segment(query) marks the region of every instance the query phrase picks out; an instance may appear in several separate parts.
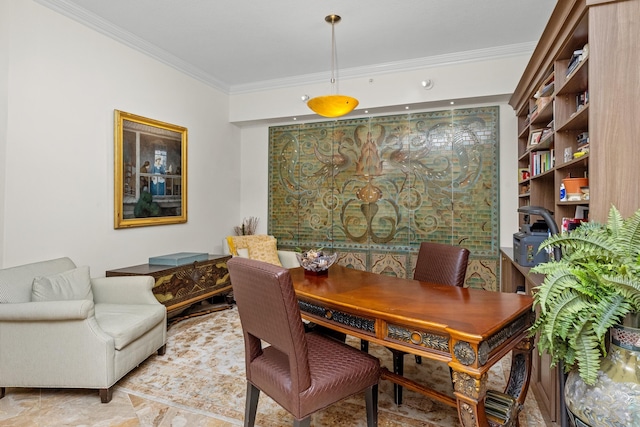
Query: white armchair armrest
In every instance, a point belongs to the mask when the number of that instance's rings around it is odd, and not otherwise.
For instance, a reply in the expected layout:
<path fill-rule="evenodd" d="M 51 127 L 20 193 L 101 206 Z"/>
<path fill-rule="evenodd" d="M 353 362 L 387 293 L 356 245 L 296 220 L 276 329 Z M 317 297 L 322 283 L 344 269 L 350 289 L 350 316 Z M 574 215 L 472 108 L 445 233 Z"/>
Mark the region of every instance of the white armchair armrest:
<path fill-rule="evenodd" d="M 152 289 L 156 281 L 150 276 L 117 276 L 115 277 L 93 278 L 91 280 L 94 299 L 95 303 L 122 304 L 160 304 L 153 294 Z"/>
<path fill-rule="evenodd" d="M 278 250 L 278 256 L 281 263 L 283 267 L 288 268 L 296 268 L 301 266 L 296 256 L 296 253 L 292 251 Z"/>
<path fill-rule="evenodd" d="M 70 300 L 68 301 L 57 301 L 35 302 L 7 304 L 0 304 L 0 321 L 50 321 L 79 320 L 86 319 L 95 315 L 93 300 Z"/>

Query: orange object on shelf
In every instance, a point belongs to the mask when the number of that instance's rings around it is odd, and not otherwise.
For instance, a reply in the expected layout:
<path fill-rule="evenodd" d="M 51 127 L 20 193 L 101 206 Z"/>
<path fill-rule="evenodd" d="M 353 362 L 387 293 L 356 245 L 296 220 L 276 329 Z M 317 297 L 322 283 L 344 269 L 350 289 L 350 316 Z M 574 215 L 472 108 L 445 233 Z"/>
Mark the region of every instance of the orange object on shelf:
<path fill-rule="evenodd" d="M 581 190 L 580 187 L 585 187 L 589 185 L 588 178 L 566 178 L 562 180 L 566 190 L 566 194 L 581 194 Z"/>

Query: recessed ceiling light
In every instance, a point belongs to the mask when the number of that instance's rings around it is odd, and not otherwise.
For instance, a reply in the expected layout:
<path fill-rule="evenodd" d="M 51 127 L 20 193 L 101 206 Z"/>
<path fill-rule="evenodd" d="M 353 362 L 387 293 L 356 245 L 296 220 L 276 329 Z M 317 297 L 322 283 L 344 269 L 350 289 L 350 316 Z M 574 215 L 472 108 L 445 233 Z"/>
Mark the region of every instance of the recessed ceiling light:
<path fill-rule="evenodd" d="M 432 80 L 428 79 L 422 81 L 421 84 L 425 90 L 429 90 L 433 88 L 434 84 Z"/>
<path fill-rule="evenodd" d="M 303 95 L 302 94 L 301 99 L 304 103 L 305 102 L 309 100 L 309 95 L 305 95 L 307 94 Z"/>
<path fill-rule="evenodd" d="M 456 102 L 452 101 L 451 100 L 450 105 L 454 105 L 455 103 Z"/>

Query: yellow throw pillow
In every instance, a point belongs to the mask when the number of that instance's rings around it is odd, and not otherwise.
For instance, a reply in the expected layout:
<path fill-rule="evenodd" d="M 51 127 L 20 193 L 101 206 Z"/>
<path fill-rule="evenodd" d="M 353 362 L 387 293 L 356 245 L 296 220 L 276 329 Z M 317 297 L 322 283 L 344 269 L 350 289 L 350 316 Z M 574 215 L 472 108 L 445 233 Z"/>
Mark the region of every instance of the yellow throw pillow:
<path fill-rule="evenodd" d="M 236 250 L 235 240 L 234 236 L 228 236 L 227 238 L 227 242 L 229 249 L 229 253 L 234 256 L 238 256 L 237 249 Z"/>
<path fill-rule="evenodd" d="M 243 236 L 227 236 L 227 242 L 229 246 L 230 254 L 234 256 L 238 256 L 238 249 L 247 249 L 250 242 L 254 242 L 275 240 L 275 237 L 268 235 L 247 235 Z"/>
<path fill-rule="evenodd" d="M 252 259 L 261 261 L 279 266 L 282 266 L 278 257 L 277 250 L 277 242 L 275 238 L 267 240 L 261 240 L 249 241 L 248 246 L 249 254 L 249 258 Z"/>

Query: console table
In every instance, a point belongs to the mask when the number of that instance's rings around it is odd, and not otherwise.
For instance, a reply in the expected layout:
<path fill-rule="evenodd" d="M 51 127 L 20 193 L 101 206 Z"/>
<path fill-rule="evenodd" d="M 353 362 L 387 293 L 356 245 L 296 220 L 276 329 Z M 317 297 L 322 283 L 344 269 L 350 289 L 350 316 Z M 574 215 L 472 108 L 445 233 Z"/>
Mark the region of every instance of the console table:
<path fill-rule="evenodd" d="M 231 292 L 231 284 L 226 262 L 232 257 L 228 255 L 218 255 L 210 254 L 208 260 L 196 262 L 179 266 L 171 266 L 144 264 L 106 271 L 106 277 L 145 275 L 152 276 L 155 280 L 153 292 L 157 299 L 166 306 L 168 314 L 185 308 L 197 302 L 219 295 L 224 295 Z"/>

